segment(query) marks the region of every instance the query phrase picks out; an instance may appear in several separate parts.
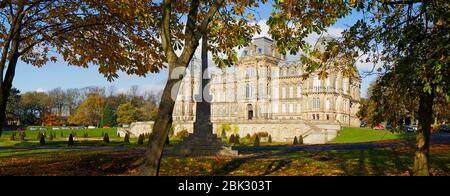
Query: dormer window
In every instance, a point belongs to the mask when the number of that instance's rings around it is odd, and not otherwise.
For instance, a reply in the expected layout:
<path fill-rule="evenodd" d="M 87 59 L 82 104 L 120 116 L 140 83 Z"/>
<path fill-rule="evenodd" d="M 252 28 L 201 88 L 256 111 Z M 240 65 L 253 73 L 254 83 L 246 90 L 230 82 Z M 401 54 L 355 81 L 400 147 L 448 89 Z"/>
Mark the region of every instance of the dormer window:
<path fill-rule="evenodd" d="M 244 52 L 244 56 L 248 56 L 248 51 L 245 50 Z"/>
<path fill-rule="evenodd" d="M 262 48 L 258 48 L 257 50 L 258 54 L 262 54 Z"/>

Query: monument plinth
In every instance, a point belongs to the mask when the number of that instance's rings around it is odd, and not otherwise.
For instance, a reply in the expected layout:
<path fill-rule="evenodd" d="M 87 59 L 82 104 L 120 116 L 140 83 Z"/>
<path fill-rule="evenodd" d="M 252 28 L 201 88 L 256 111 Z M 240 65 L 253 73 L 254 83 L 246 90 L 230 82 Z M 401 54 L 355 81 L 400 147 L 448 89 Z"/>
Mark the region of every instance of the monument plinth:
<path fill-rule="evenodd" d="M 218 138 L 216 134 L 213 134 L 213 127 L 211 121 L 211 102 L 204 98 L 209 96 L 209 89 L 199 88 L 200 101 L 196 102 L 196 118 L 194 124 L 193 134 L 189 134 L 189 137 L 184 138 L 182 142 L 174 147 L 175 154 L 195 156 L 207 156 L 214 155 L 231 156 L 235 156 L 239 154 L 236 150 L 232 150 L 231 147 L 226 147 L 220 138 Z M 202 75 L 207 76 L 207 70 L 208 66 L 207 59 L 207 43 L 206 36 L 203 36 L 202 41 Z M 209 77 L 203 77 L 201 83 L 202 87 L 208 88 Z M 203 92 L 207 92 L 208 94 L 203 94 Z"/>

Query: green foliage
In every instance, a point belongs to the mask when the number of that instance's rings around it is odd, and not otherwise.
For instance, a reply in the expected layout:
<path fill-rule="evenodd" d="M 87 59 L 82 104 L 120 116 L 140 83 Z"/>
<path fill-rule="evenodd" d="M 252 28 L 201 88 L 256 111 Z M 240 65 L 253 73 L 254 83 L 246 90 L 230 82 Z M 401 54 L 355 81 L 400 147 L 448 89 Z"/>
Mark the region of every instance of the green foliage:
<path fill-rule="evenodd" d="M 176 124 L 174 123 L 173 122 L 169 131 L 169 137 L 173 137 L 174 136 L 174 132 L 176 128 Z"/>
<path fill-rule="evenodd" d="M 53 141 L 54 137 L 53 139 L 53 135 L 52 132 L 49 132 L 49 141 Z"/>
<path fill-rule="evenodd" d="M 126 133 L 124 138 L 124 142 L 125 144 L 129 144 L 130 143 L 129 138 L 130 140 L 130 137 L 128 133 Z"/>
<path fill-rule="evenodd" d="M 45 145 L 46 143 L 45 138 L 45 134 L 41 134 L 40 137 L 40 143 L 39 141 L 40 145 Z"/>
<path fill-rule="evenodd" d="M 272 138 L 270 134 L 268 137 L 268 143 L 272 143 Z"/>
<path fill-rule="evenodd" d="M 100 126 L 107 126 L 111 127 L 116 125 L 116 117 L 113 110 L 111 108 L 109 104 L 105 104 L 105 108 L 104 106 L 102 117 L 100 122 Z"/>
<path fill-rule="evenodd" d="M 61 138 L 64 137 L 64 134 L 62 130 L 60 133 L 60 136 Z"/>
<path fill-rule="evenodd" d="M 38 139 L 39 141 L 42 134 L 40 131 L 38 131 L 36 137 L 37 141 Z"/>
<path fill-rule="evenodd" d="M 299 144 L 298 141 L 297 136 L 294 137 L 293 145 L 298 145 Z"/>
<path fill-rule="evenodd" d="M 103 142 L 106 144 L 110 142 L 109 136 L 108 133 L 105 133 L 103 138 Z"/>
<path fill-rule="evenodd" d="M 298 140 L 298 144 L 301 145 L 305 144 L 304 143 L 303 140 L 303 136 L 301 135 L 300 135 Z"/>
<path fill-rule="evenodd" d="M 142 111 L 131 104 L 132 103 L 127 102 L 127 103 L 122 104 L 118 107 L 116 112 L 117 116 L 117 123 L 119 123 L 121 125 L 129 125 L 133 122 L 139 121 L 141 119 L 142 115 Z"/>
<path fill-rule="evenodd" d="M 74 142 L 73 134 L 70 134 L 68 140 L 68 146 L 74 146 L 75 143 Z"/>
<path fill-rule="evenodd" d="M 88 138 L 88 133 L 86 131 L 83 136 L 84 138 Z"/>
<path fill-rule="evenodd" d="M 189 132 L 185 129 L 181 131 L 179 131 L 176 135 L 176 137 L 181 138 L 179 139 L 185 138 L 189 136 Z"/>

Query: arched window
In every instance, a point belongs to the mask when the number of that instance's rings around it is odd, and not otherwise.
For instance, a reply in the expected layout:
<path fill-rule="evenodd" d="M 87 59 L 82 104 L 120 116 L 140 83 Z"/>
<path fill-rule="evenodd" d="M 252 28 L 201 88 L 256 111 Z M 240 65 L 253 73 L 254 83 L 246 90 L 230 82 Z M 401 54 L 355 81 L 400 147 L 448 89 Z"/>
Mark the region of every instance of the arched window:
<path fill-rule="evenodd" d="M 318 76 L 314 76 L 313 81 L 313 86 L 314 84 L 313 88 L 315 92 L 318 92 L 319 91 L 321 86 L 320 81 Z"/>
<path fill-rule="evenodd" d="M 289 88 L 289 98 L 293 98 L 294 96 L 294 87 L 292 86 L 290 87 Z"/>
<path fill-rule="evenodd" d="M 328 99 L 326 99 L 326 104 L 325 102 L 326 105 L 325 106 L 328 111 L 330 108 L 330 100 Z"/>
<path fill-rule="evenodd" d="M 257 50 L 258 54 L 262 54 L 262 48 L 258 48 Z"/>
<path fill-rule="evenodd" d="M 250 84 L 246 84 L 246 97 L 247 99 L 250 98 L 251 94 L 251 91 Z"/>

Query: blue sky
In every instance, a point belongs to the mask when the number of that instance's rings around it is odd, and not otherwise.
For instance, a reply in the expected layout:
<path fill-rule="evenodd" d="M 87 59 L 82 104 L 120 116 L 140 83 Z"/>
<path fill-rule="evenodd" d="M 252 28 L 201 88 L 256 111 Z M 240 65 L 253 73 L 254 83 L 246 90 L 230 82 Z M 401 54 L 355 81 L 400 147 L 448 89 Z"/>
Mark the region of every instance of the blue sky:
<path fill-rule="evenodd" d="M 167 71 L 163 70 L 157 74 L 150 74 L 145 77 L 141 77 L 119 73 L 119 77 L 110 83 L 103 75 L 98 72 L 98 66 L 93 65 L 88 68 L 70 66 L 66 62 L 60 60 L 55 63 L 50 62 L 42 68 L 38 68 L 20 61 L 17 66 L 16 75 L 12 85 L 23 92 L 32 91 L 47 91 L 59 87 L 64 89 L 71 88 L 80 88 L 88 86 L 100 86 L 104 87 L 115 86 L 118 92 L 126 92 L 132 85 L 138 85 L 141 91 L 157 91 L 162 89 L 165 83 L 167 76 Z M 339 20 L 336 24 L 329 28 L 330 35 L 338 36 L 339 32 L 353 24 L 360 15 L 358 13 L 355 13 L 345 18 Z M 272 8 L 269 4 L 258 7 L 259 14 L 255 18 L 261 22 L 258 23 L 264 25 L 264 20 L 268 18 Z M 373 81 L 375 77 L 367 77 L 362 79 L 361 95 L 365 97 L 368 85 Z M 358 65 L 360 72 L 369 69 L 369 65 Z M 267 35 L 267 27 L 262 26 L 262 35 Z M 316 37 L 312 36 L 308 39 L 313 39 Z"/>

